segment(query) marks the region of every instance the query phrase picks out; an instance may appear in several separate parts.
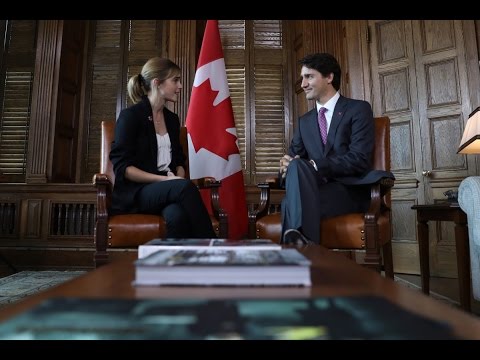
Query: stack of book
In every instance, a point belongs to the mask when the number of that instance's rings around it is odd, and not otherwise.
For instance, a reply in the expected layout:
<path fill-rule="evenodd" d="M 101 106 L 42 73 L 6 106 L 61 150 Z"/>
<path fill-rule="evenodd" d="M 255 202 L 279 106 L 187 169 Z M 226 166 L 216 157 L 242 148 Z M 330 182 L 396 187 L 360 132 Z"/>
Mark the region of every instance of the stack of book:
<path fill-rule="evenodd" d="M 166 285 L 207 286 L 311 286 L 310 273 L 311 262 L 295 249 L 286 249 L 276 248 L 272 250 L 266 249 L 258 250 L 255 246 L 237 247 L 198 246 L 194 248 L 172 248 L 159 250 L 145 257 L 139 259 L 135 262 L 136 272 L 135 285 L 145 285 L 149 286 Z"/>

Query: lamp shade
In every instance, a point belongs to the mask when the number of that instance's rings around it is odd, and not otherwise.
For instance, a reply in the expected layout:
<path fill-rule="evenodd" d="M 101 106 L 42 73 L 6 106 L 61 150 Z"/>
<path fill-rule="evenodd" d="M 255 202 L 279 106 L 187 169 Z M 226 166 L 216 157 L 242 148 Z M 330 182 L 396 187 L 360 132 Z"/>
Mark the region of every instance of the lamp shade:
<path fill-rule="evenodd" d="M 465 154 L 480 154 L 480 106 L 469 115 L 469 116 L 458 151 L 456 153 Z"/>

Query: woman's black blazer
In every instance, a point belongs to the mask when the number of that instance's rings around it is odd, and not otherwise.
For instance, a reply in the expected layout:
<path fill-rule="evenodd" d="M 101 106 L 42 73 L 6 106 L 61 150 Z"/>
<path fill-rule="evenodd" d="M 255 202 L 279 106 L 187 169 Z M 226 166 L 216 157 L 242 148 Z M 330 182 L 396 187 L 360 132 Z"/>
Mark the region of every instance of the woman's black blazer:
<path fill-rule="evenodd" d="M 112 197 L 111 214 L 130 213 L 138 213 L 138 207 L 135 202 L 135 197 L 138 191 L 147 184 L 134 182 L 125 178 L 125 171 L 128 166 L 134 166 L 144 171 L 155 174 L 166 175 L 166 172 L 158 172 L 157 167 L 157 159 L 158 149 L 151 105 L 147 97 L 143 96 L 140 102 L 126 109 L 122 110 L 117 120 L 115 128 L 115 136 L 109 157 L 112 162 L 115 175 L 115 182 Z M 177 165 L 185 167 L 186 156 L 183 151 L 179 141 L 180 125 L 178 116 L 165 107 L 163 111 L 167 130 L 171 141 L 172 159 L 169 168 L 175 173 Z"/>

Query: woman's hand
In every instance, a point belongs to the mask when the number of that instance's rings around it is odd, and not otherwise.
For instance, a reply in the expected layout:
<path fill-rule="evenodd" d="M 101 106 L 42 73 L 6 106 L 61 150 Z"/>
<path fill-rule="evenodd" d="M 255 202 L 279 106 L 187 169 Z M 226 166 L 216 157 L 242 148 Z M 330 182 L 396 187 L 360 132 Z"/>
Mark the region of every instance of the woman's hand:
<path fill-rule="evenodd" d="M 176 176 L 173 172 L 169 171 L 168 170 L 166 178 L 165 176 L 163 180 L 164 181 L 165 181 L 177 179 L 183 179 L 182 177 L 178 176 Z"/>

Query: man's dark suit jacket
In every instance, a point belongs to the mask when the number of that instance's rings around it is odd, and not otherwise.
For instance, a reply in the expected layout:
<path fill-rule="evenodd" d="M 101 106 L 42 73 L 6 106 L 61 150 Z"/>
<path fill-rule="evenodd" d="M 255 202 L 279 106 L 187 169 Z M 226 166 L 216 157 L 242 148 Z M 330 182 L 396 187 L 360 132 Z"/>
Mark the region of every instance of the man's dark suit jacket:
<path fill-rule="evenodd" d="M 319 174 L 328 179 L 351 185 L 370 184 L 375 182 L 380 178 L 390 173 L 371 169 L 372 155 L 374 147 L 375 137 L 373 114 L 369 103 L 361 100 L 349 99 L 341 95 L 336 104 L 328 133 L 326 145 L 324 146 L 321 140 L 317 118 L 317 112 L 316 107 L 300 117 L 288 152 L 291 157 L 298 155 L 302 158 L 315 160 Z"/>
<path fill-rule="evenodd" d="M 110 154 L 110 160 L 112 161 L 115 175 L 115 181 L 113 193 L 111 210 L 112 214 L 125 213 L 135 213 L 139 211 L 135 201 L 135 197 L 138 191 L 147 184 L 143 183 L 132 182 L 125 178 L 125 171 L 128 166 L 134 166 L 144 171 L 155 174 L 166 175 L 166 172 L 158 172 L 157 167 L 157 158 L 158 150 L 156 132 L 154 127 L 152 109 L 148 99 L 145 95 L 140 102 L 128 108 L 121 111 L 115 127 L 115 137 Z M 180 124 L 178 116 L 166 108 L 163 109 L 167 131 L 171 140 L 172 158 L 169 168 L 175 173 L 177 165 L 185 167 L 185 157 L 179 140 Z"/>

